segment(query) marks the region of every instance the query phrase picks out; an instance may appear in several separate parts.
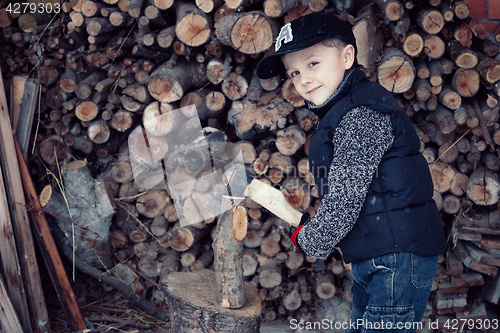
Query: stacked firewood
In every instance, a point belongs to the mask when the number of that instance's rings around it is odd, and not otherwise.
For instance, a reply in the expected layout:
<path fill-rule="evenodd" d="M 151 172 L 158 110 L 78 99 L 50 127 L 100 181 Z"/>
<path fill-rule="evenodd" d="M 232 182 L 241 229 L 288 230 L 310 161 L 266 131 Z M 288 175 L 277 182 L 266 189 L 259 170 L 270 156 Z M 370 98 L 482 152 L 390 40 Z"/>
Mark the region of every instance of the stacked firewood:
<path fill-rule="evenodd" d="M 363 4 L 348 0 L 193 1 L 141 0 L 76 0 L 64 3 L 58 16 L 26 14 L 22 17 L 8 11 L 5 3 L 0 13 L 3 73 L 35 75 L 41 82 L 41 97 L 35 105 L 40 127 L 35 136 L 37 152 L 44 164 L 53 169 L 74 159 L 83 159 L 102 181 L 114 211 L 110 236 L 116 264 L 111 271 L 140 294 L 148 294 L 157 281 L 174 270 L 193 271 L 213 265 L 212 234 L 217 219 L 205 212 L 203 206 L 219 189 L 202 176 L 206 170 L 207 157 L 194 143 L 189 150 L 170 151 L 166 135 L 204 137 L 222 162 L 229 162 L 241 151 L 245 166 L 267 182 L 280 189 L 296 210 L 314 215 L 320 204 L 307 158 L 309 138 L 317 120 L 285 76 L 260 81 L 252 71 L 260 58 L 274 49 L 273 42 L 284 23 L 312 11 L 332 11 L 351 24 L 358 41 L 358 61 L 368 76 L 393 92 L 415 126 L 434 181 L 435 195 L 451 245 L 442 257 L 426 316 L 427 320 L 468 318 L 485 319 L 491 316 L 488 305 L 499 303 L 500 277 L 496 274 L 500 265 L 500 217 L 497 213 L 500 183 L 498 178 L 500 134 L 498 127 L 500 82 L 499 39 L 469 17 L 469 7 L 461 0 L 378 0 Z M 349 313 L 351 274 L 348 266 L 332 257 L 320 261 L 293 250 L 288 225 L 247 199 L 249 230 L 245 239 L 244 276 L 259 287 L 266 320 L 313 315 L 345 322 Z M 164 169 L 190 185 L 179 190 L 183 215 L 178 217 L 173 194 L 165 184 Z M 202 222 L 181 227 L 180 218 Z M 45 189 L 46 202 L 50 202 L 51 189 Z M 183 111 L 179 119 L 173 116 L 180 107 Z"/>

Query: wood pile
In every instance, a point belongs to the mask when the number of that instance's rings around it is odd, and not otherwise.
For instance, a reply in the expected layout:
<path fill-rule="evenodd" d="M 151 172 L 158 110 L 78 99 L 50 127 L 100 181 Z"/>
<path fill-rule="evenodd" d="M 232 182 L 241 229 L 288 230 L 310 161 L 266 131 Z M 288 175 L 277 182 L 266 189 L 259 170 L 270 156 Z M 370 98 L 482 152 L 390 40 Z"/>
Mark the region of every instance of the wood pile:
<path fill-rule="evenodd" d="M 434 182 L 435 195 L 450 244 L 448 252 L 442 256 L 425 320 L 497 318 L 493 310 L 500 300 L 500 268 L 499 151 L 500 36 L 494 36 L 469 17 L 469 7 L 461 0 L 378 0 L 363 4 L 347 0 L 255 1 L 237 0 L 173 1 L 163 0 L 75 0 L 61 4 L 59 15 L 11 14 L 3 3 L 0 12 L 2 71 L 12 87 L 18 74 L 38 78 L 40 90 L 30 98 L 37 130 L 33 135 L 37 157 L 30 159 L 32 168 L 38 170 L 37 180 L 48 170 L 88 168 L 86 182 L 100 181 L 107 194 L 91 200 L 108 200 L 114 212 L 109 236 L 113 251 L 88 243 L 101 257 L 116 264 L 108 269 L 138 294 L 162 302 L 162 295 L 154 288 L 158 280 L 174 271 L 192 271 L 213 267 L 212 239 L 217 219 L 203 211 L 203 204 L 221 188 L 204 176 L 211 159 L 196 142 L 208 142 L 214 162 L 226 164 L 240 152 L 246 167 L 270 184 L 280 189 L 297 211 L 315 213 L 320 204 L 307 157 L 309 139 L 317 119 L 307 108 L 287 77 L 259 80 L 252 71 L 260 58 L 274 49 L 273 42 L 284 23 L 312 11 L 333 11 L 352 25 L 358 41 L 358 59 L 368 76 L 392 91 L 414 124 L 421 141 L 421 150 L 428 162 Z M 248 214 L 248 231 L 244 243 L 243 267 L 245 279 L 257 285 L 264 306 L 265 320 L 314 316 L 344 322 L 349 314 L 351 274 L 348 266 L 332 257 L 320 261 L 293 250 L 288 225 L 253 202 L 244 201 Z M 194 144 L 180 149 L 169 148 L 168 135 L 185 138 Z M 174 193 L 163 185 L 168 171 L 177 184 L 185 184 Z M 49 184 L 43 191 L 46 204 L 58 189 Z M 182 205 L 182 216 L 178 216 L 174 198 Z M 181 227 L 181 219 L 201 222 Z M 110 223 L 106 216 L 98 218 L 98 223 Z"/>

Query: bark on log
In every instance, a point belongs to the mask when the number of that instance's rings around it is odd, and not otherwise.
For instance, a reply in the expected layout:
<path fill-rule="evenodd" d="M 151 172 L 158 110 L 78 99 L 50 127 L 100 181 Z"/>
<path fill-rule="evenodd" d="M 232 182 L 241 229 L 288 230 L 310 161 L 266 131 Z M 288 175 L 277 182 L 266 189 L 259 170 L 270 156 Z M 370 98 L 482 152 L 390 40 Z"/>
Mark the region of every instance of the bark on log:
<path fill-rule="evenodd" d="M 246 236 L 248 223 L 247 210 L 242 206 L 238 206 L 224 212 L 219 220 L 213 236 L 214 264 L 215 274 L 215 278 L 217 286 L 217 300 L 219 306 L 233 309 L 242 307 L 246 301 L 243 277 L 243 241 Z M 232 207 L 232 199 L 222 197 L 222 204 L 225 209 Z"/>
<path fill-rule="evenodd" d="M 41 205 L 47 212 L 55 217 L 61 230 L 66 234 L 68 242 L 74 246 L 74 251 L 81 259 L 95 267 L 100 268 L 111 267 L 112 260 L 109 243 L 109 236 L 111 221 L 114 211 L 104 187 L 102 180 L 92 178 L 86 163 L 81 159 L 67 164 L 63 177 L 65 191 L 63 194 L 56 192 L 49 185 L 44 188 L 40 197 Z"/>
<path fill-rule="evenodd" d="M 151 75 L 148 84 L 148 90 L 152 97 L 161 102 L 165 102 L 167 103 L 179 100 L 184 96 L 185 91 L 191 87 L 199 87 L 204 85 L 208 81 L 204 73 L 200 74 L 197 70 L 199 65 L 197 62 L 179 63 L 174 68 L 168 68 L 166 63 L 159 66 Z"/>
<path fill-rule="evenodd" d="M 238 309 L 228 309 L 217 305 L 217 292 L 214 272 L 209 270 L 182 273 L 174 272 L 163 278 L 159 286 L 166 296 L 170 314 L 170 329 L 175 332 L 223 332 L 258 333 L 260 328 L 260 317 L 262 310 L 262 305 L 255 286 L 249 282 L 245 283 L 245 293 L 248 297 L 245 305 Z"/>

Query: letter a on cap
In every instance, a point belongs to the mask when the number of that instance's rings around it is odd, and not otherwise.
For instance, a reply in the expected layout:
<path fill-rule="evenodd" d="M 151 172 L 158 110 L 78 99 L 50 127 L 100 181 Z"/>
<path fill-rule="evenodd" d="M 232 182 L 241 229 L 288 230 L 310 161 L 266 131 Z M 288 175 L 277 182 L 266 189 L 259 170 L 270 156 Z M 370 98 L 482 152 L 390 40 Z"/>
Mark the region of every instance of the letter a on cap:
<path fill-rule="evenodd" d="M 292 32 L 291 25 L 292 24 L 288 23 L 282 27 L 279 34 L 278 39 L 277 37 L 275 48 L 277 52 L 281 46 L 283 41 L 286 43 L 292 41 L 293 37 Z"/>

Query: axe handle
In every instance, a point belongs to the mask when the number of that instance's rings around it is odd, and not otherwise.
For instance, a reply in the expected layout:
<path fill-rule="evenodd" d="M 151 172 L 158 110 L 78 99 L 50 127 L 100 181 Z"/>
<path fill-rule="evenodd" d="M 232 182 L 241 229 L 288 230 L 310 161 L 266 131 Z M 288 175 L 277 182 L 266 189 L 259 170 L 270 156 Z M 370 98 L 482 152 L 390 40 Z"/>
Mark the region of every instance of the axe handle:
<path fill-rule="evenodd" d="M 265 208 L 286 222 L 295 227 L 299 225 L 302 215 L 299 211 L 295 210 L 288 202 L 284 196 L 280 191 L 269 185 L 256 179 L 255 179 L 245 188 L 245 195 Z"/>

